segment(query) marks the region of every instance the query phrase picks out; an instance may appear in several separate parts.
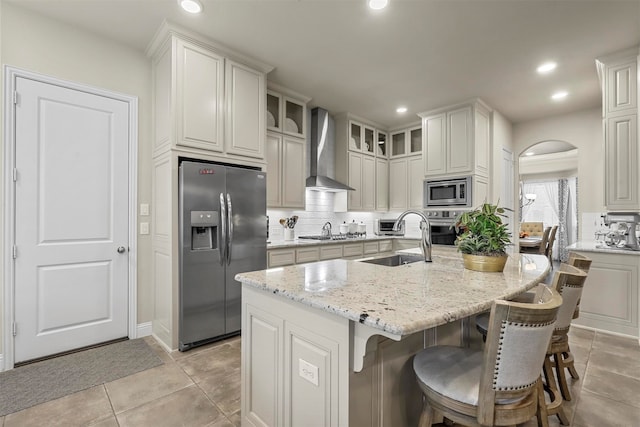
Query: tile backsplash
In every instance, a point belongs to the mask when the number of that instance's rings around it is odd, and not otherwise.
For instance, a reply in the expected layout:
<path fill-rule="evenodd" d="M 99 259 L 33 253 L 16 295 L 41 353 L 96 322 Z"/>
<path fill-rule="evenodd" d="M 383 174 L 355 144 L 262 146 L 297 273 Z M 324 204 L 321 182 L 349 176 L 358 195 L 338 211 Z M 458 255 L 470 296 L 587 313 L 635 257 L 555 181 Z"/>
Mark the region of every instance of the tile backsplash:
<path fill-rule="evenodd" d="M 334 212 L 335 193 L 329 192 L 306 190 L 306 210 L 267 209 L 267 214 L 269 218 L 269 240 L 282 240 L 284 236 L 284 229 L 279 223 L 279 218 L 286 218 L 295 215 L 299 217 L 295 230 L 295 236 L 320 234 L 323 225 L 327 222 L 332 223 L 332 233 L 339 234 L 339 225 L 345 222 L 349 223 L 353 221 L 365 224 L 367 233 L 371 235 L 374 231 L 374 220 L 380 218 L 396 218 L 402 212 Z M 406 235 L 419 236 L 419 218 L 413 214 L 405 218 Z"/>
<path fill-rule="evenodd" d="M 604 218 L 605 212 L 583 212 L 581 218 L 581 226 L 580 228 L 581 232 L 580 241 L 592 241 L 596 240 L 595 235 L 596 231 L 604 230 L 608 228 L 604 224 Z"/>

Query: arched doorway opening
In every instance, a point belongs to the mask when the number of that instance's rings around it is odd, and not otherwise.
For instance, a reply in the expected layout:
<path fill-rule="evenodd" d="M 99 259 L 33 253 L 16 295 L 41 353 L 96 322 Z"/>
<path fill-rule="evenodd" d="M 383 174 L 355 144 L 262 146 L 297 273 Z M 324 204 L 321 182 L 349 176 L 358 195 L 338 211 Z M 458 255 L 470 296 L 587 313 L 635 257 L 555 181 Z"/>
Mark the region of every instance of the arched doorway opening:
<path fill-rule="evenodd" d="M 530 146 L 519 155 L 519 217 L 521 222 L 542 222 L 544 228 L 557 226 L 554 242 L 550 242 L 549 250 L 554 261 L 566 261 L 568 257 L 567 247 L 578 240 L 578 148 L 567 141 L 552 140 L 538 142 Z"/>

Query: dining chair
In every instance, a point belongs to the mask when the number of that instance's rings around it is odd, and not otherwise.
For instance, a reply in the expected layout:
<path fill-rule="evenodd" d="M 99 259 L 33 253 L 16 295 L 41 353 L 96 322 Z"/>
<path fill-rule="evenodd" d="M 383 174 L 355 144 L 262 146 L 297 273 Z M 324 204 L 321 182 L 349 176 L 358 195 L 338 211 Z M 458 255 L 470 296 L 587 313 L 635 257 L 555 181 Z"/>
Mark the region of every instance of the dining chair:
<path fill-rule="evenodd" d="M 552 227 L 546 227 L 543 232 L 542 237 L 542 239 L 539 247 L 538 248 L 538 253 L 546 256 L 547 246 Z"/>
<path fill-rule="evenodd" d="M 526 233 L 530 236 L 542 236 L 544 229 L 543 222 L 520 222 L 520 232 Z"/>
<path fill-rule="evenodd" d="M 537 416 L 538 425 L 548 426 L 548 422 L 541 377 L 541 369 L 553 330 L 553 326 L 562 300 L 558 292 L 543 284 L 539 284 L 533 303 L 523 303 L 499 300 L 494 301 L 488 319 L 487 341 L 483 349 L 447 346 L 435 346 L 420 351 L 414 358 L 413 365 L 417 380 L 425 397 L 423 410 L 419 422 L 420 427 L 431 427 L 436 412 L 447 419 L 466 426 L 514 426 Z"/>
<path fill-rule="evenodd" d="M 555 240 L 558 227 L 557 225 L 552 227 L 549 235 L 545 250 L 545 254 L 548 258 L 552 266 L 552 257 L 553 247 Z"/>

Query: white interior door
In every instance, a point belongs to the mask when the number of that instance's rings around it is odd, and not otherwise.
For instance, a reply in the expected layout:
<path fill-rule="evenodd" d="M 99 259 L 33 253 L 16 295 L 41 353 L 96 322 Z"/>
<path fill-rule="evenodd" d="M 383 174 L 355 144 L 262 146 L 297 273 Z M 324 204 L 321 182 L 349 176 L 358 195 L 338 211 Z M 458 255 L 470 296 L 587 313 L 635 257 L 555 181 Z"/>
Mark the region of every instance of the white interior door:
<path fill-rule="evenodd" d="M 15 330 L 14 353 L 15 363 L 126 336 L 128 332 L 128 163 L 129 125 L 128 102 L 19 77 L 16 81 L 17 100 L 15 112 L 15 160 L 16 170 L 15 195 Z"/>

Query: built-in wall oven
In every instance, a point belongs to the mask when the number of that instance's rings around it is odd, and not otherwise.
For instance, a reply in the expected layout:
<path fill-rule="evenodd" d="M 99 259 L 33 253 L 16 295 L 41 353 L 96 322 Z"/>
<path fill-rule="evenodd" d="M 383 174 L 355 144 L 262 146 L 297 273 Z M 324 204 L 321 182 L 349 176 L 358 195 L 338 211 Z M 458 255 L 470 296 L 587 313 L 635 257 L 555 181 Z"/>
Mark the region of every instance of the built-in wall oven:
<path fill-rule="evenodd" d="M 423 186 L 423 208 L 454 208 L 471 207 L 472 201 L 472 177 L 470 176 L 456 178 L 432 180 L 425 180 Z"/>
<path fill-rule="evenodd" d="M 430 222 L 431 236 L 431 240 L 432 244 L 449 245 L 454 245 L 456 239 L 459 233 L 455 229 L 454 227 L 456 219 L 462 210 L 457 211 L 449 210 L 442 210 L 440 211 L 431 211 L 425 212 Z"/>

